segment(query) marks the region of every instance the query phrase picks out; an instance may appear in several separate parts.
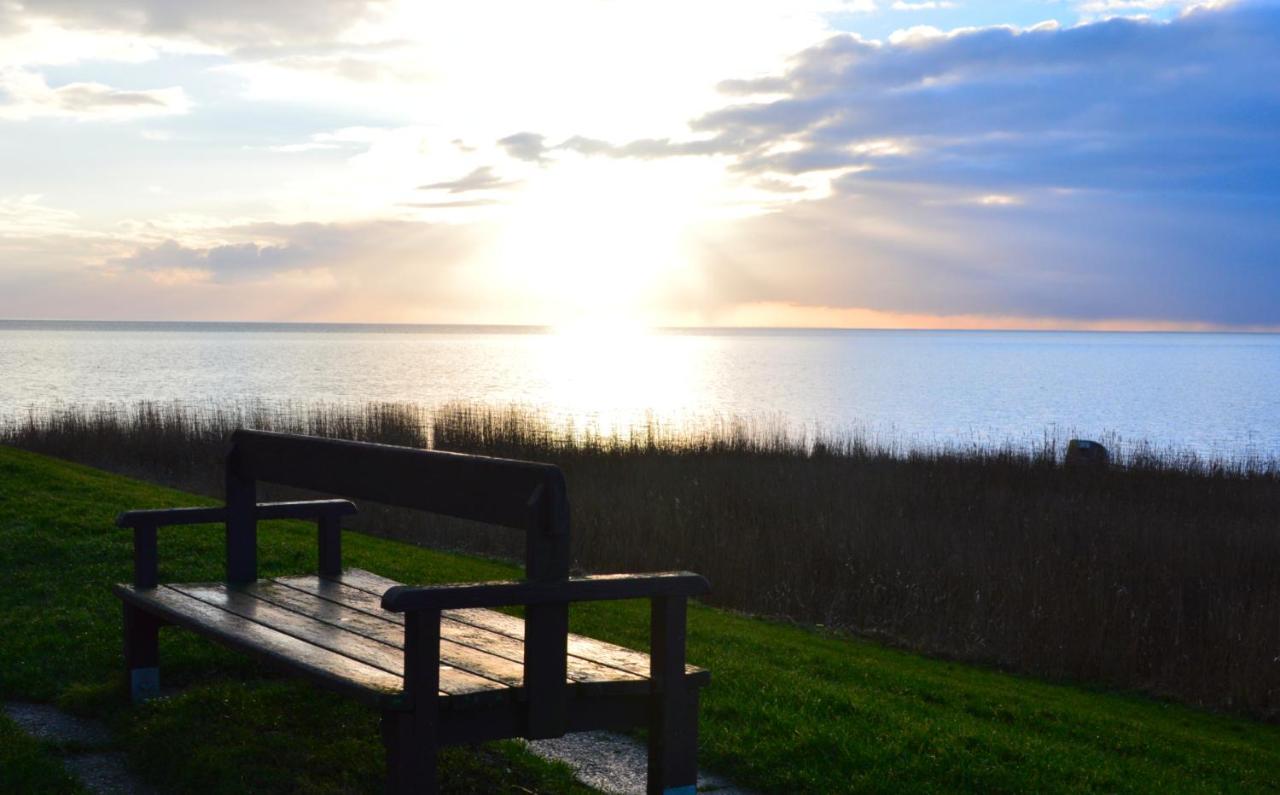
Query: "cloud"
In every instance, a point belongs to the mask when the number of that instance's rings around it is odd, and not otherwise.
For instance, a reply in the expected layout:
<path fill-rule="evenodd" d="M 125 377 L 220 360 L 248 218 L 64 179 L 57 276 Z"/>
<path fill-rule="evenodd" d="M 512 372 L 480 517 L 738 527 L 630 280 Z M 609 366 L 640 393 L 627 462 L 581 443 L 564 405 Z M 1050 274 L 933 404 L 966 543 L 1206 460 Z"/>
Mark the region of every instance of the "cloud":
<path fill-rule="evenodd" d="M 450 200 L 434 202 L 410 202 L 402 203 L 398 206 L 422 209 L 456 209 L 482 207 L 495 205 L 500 203 L 497 199 L 481 198 L 479 199 L 472 199 Z"/>
<path fill-rule="evenodd" d="M 1150 12 L 1170 8 L 1180 9 L 1198 5 L 1212 5 L 1204 0 L 1084 0 L 1077 3 L 1077 9 L 1086 16 L 1129 14 L 1136 12 Z"/>
<path fill-rule="evenodd" d="M 457 228 L 407 221 L 382 220 L 340 223 L 307 223 L 291 224 L 259 223 L 223 228 L 220 232 L 224 237 L 242 240 L 210 245 L 191 245 L 170 238 L 157 244 L 140 246 L 127 255 L 109 260 L 108 267 L 122 271 L 162 272 L 172 270 L 200 271 L 216 282 L 250 282 L 267 280 L 283 272 L 300 270 L 333 269 L 354 274 L 364 264 L 381 260 L 375 253 L 419 249 L 415 257 L 424 261 L 447 262 L 465 248 L 461 243 L 470 237 Z"/>
<path fill-rule="evenodd" d="M 0 317 L 213 320 L 309 320 L 383 322 L 442 322 L 547 323 L 549 316 L 530 284 L 545 283 L 543 273 L 526 259 L 510 263 L 511 269 L 495 271 L 483 258 L 501 231 L 490 222 L 444 223 L 384 219 L 333 223 L 253 223 L 200 230 L 200 234 L 133 242 L 101 236 L 77 239 L 53 234 L 20 239 L 0 234 Z M 563 295 L 562 286 L 552 285 L 555 296 Z"/>
<path fill-rule="evenodd" d="M 731 224 L 707 248 L 709 289 L 700 299 L 723 307 L 772 301 L 914 313 L 1057 317 L 1090 322 L 1114 318 L 1258 326 L 1280 325 L 1280 263 L 1273 252 L 1280 201 L 1280 5 L 1256 2 L 1189 11 L 1167 23 L 1118 18 L 1079 26 L 920 31 L 884 44 L 841 35 L 800 53 L 782 75 L 727 84 L 736 93 L 774 92 L 776 98 L 720 108 L 694 121 L 693 130 L 716 141 L 737 143 L 733 168 L 760 186 L 786 186 L 798 175 L 831 174 L 831 193 L 825 198 L 773 205 L 771 212 Z M 601 156 L 619 156 L 620 147 L 601 147 Z"/>
<path fill-rule="evenodd" d="M 910 144 L 912 155 L 874 164 L 865 179 L 999 186 L 1034 185 L 1119 190 L 1181 189 L 1271 193 L 1280 175 L 1273 131 L 1280 126 L 1280 95 L 1273 87 L 1280 78 L 1280 50 L 1273 45 L 1280 32 L 1280 6 L 1257 3 L 1216 11 L 1195 11 L 1166 24 L 1119 18 L 1071 28 L 988 28 L 907 37 L 887 46 L 842 35 L 800 54 L 789 72 L 771 80 L 771 88 L 787 87 L 783 99 L 723 108 L 695 121 L 694 128 L 723 140 L 795 144 L 785 157 L 771 156 L 763 145 L 742 154 L 742 165 L 750 170 L 791 173 L 867 163 L 859 142 L 889 138 Z"/>
<path fill-rule="evenodd" d="M 111 266 L 126 270 L 138 270 L 153 273 L 199 273 L 214 281 L 263 280 L 279 272 L 301 268 L 314 258 L 314 252 L 305 246 L 291 245 L 263 245 L 255 243 L 226 244 L 202 249 L 188 248 L 171 239 L 158 245 L 139 249 L 130 255 L 109 261 Z"/>
<path fill-rule="evenodd" d="M 671 157 L 714 155 L 737 150 L 733 144 L 720 139 L 675 140 L 668 138 L 637 139 L 618 145 L 605 140 L 582 136 L 571 136 L 556 144 L 548 145 L 545 136 L 528 132 L 522 132 L 500 139 L 496 142 L 513 158 L 536 163 L 545 163 L 554 155 L 561 152 L 570 152 L 590 156 L 604 156 L 622 159 L 654 159 Z"/>
<path fill-rule="evenodd" d="M 74 233 L 80 219 L 75 213 L 65 209 L 47 206 L 43 202 L 43 196 L 36 194 L 17 196 L 0 196 L 0 236 L 11 238 Z"/>
<path fill-rule="evenodd" d="M 882 190 L 854 194 L 843 190 L 823 200 L 795 203 L 780 211 L 734 223 L 705 242 L 707 291 L 694 301 L 728 311 L 737 306 L 776 301 L 818 307 L 863 307 L 898 313 L 1038 317 L 1086 321 L 1125 320 L 1232 326 L 1280 326 L 1280 271 L 1274 259 L 1274 234 L 1268 221 L 1280 212 L 1280 200 L 1184 198 L 1178 212 L 1138 196 L 1097 196 L 1084 193 L 1036 193 L 1021 203 L 987 203 L 958 192 L 942 201 L 936 188 L 887 186 Z"/>
<path fill-rule="evenodd" d="M 470 254 L 493 234 L 485 227 L 383 219 L 340 223 L 246 224 L 216 230 L 226 241 L 207 245 L 173 238 L 142 244 L 102 235 L 72 237 L 64 234 L 41 234 L 28 237 L 0 234 L 0 317 L 93 317 L 110 319 L 291 320 L 317 319 L 383 322 L 461 322 L 481 316 L 500 321 L 505 307 L 519 308 L 519 295 L 511 295 L 468 266 Z"/>
<path fill-rule="evenodd" d="M 0 119 L 19 120 L 48 116 L 72 118 L 80 120 L 124 120 L 187 113 L 192 104 L 180 87 L 141 90 L 125 90 L 94 82 L 75 82 L 56 87 L 50 87 L 42 76 L 19 69 L 2 69 L 0 73 Z"/>
<path fill-rule="evenodd" d="M 497 142 L 511 157 L 531 162 L 542 162 L 547 152 L 544 135 L 531 132 L 521 132 L 504 137 Z"/>
<path fill-rule="evenodd" d="M 366 21 L 377 18 L 386 3 L 367 0 L 312 0 L 302 9 L 292 3 L 251 0 L 115 0 L 106 3 L 96 0 L 41 0 L 23 7 L 24 17 L 63 26 L 117 31 L 165 37 L 181 37 L 219 45 L 244 46 L 330 40 Z"/>
<path fill-rule="evenodd" d="M 786 74 L 721 82 L 720 89 L 730 95 L 772 94 L 776 99 L 723 107 L 691 122 L 700 137 L 686 140 L 644 139 L 621 143 L 572 136 L 556 146 L 527 131 L 511 138 L 525 158 L 544 158 L 559 150 L 617 158 L 733 154 L 742 172 L 791 174 L 869 165 L 865 179 L 999 186 L 1033 185 L 1111 190 L 1172 188 L 1270 192 L 1280 176 L 1274 133 L 1280 126 L 1280 49 L 1280 6 L 1254 1 L 1216 10 L 1196 9 L 1169 23 L 1119 18 L 1067 28 L 1047 24 L 1023 30 L 1002 26 L 945 32 L 923 26 L 900 34 L 891 45 L 842 34 L 798 54 Z M 893 151 L 869 145 L 892 141 Z"/>
<path fill-rule="evenodd" d="M 956 8 L 957 4 L 948 0 L 922 0 L 919 2 L 910 2 L 903 0 L 895 0 L 890 8 L 896 11 L 924 11 Z"/>
<path fill-rule="evenodd" d="M 519 181 L 508 181 L 496 174 L 490 166 L 480 166 L 461 178 L 430 183 L 419 186 L 419 190 L 440 190 L 455 194 L 468 192 L 493 190 L 518 185 Z"/>

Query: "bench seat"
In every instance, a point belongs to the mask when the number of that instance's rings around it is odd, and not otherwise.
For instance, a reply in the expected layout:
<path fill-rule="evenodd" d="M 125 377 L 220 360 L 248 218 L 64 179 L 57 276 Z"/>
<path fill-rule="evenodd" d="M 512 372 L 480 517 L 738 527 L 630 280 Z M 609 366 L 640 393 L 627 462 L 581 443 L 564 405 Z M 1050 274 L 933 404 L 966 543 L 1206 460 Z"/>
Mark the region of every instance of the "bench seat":
<path fill-rule="evenodd" d="M 122 600 L 170 624 L 180 625 L 376 705 L 394 709 L 403 695 L 404 614 L 382 609 L 382 593 L 399 583 L 363 570 L 348 569 L 334 576 L 284 576 L 231 586 L 223 582 L 158 585 L 149 589 L 121 583 L 113 589 Z M 451 710 L 493 705 L 504 700 L 523 700 L 524 620 L 488 608 L 444 610 L 441 623 L 440 708 Z M 567 681 L 568 697 L 652 694 L 649 655 L 572 633 L 568 637 Z M 694 666 L 686 666 L 686 684 L 699 688 L 710 680 L 708 672 Z"/>

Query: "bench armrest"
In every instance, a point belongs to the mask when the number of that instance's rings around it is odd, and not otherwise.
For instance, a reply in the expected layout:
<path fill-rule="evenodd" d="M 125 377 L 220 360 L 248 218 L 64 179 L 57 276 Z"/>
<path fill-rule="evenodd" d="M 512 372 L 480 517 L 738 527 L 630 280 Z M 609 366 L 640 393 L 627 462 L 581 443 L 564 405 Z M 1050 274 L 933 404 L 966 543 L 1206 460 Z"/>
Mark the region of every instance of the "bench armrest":
<path fill-rule="evenodd" d="M 394 612 L 508 606 L 659 597 L 663 596 L 686 597 L 703 595 L 710 591 L 710 584 L 704 577 L 688 572 L 658 572 L 660 573 L 596 575 L 548 583 L 505 581 L 419 586 L 394 585 L 384 593 L 381 602 L 383 609 Z"/>
<path fill-rule="evenodd" d="M 117 527 L 155 527 L 225 522 L 228 510 L 223 506 L 212 507 L 194 507 L 127 511 L 118 515 L 116 521 Z M 357 513 L 358 509 L 351 501 L 339 499 L 257 503 L 255 515 L 258 520 L 289 519 L 313 519 L 328 516 L 338 517 Z"/>
<path fill-rule="evenodd" d="M 405 613 L 405 694 L 415 707 L 429 715 L 434 709 L 438 690 L 442 611 L 450 609 L 526 605 L 525 621 L 523 679 L 525 694 L 525 730 L 531 739 L 562 736 L 568 727 L 567 675 L 568 602 L 642 598 L 650 598 L 650 677 L 652 690 L 670 710 L 689 704 L 685 679 L 686 614 L 687 597 L 707 594 L 711 587 L 704 577 L 688 572 L 600 575 L 555 582 L 493 582 L 431 586 L 394 586 L 384 592 L 381 603 L 384 610 Z"/>
<path fill-rule="evenodd" d="M 225 522 L 229 519 L 226 506 L 218 506 L 127 511 L 116 518 L 116 526 L 133 528 L 134 556 L 134 586 L 140 588 L 152 588 L 158 584 L 158 554 L 157 533 L 158 527 Z M 340 517 L 356 513 L 357 507 L 347 499 L 317 500 L 256 503 L 253 520 L 292 519 L 313 519 L 317 522 L 321 574 L 333 574 L 340 570 Z"/>

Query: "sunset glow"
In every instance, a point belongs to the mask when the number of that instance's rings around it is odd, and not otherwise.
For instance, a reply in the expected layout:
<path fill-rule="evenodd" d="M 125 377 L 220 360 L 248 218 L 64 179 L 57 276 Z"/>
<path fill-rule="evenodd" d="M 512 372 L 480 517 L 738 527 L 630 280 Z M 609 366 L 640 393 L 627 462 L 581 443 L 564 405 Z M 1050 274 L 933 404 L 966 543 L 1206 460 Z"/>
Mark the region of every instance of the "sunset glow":
<path fill-rule="evenodd" d="M 1274 220 L 1280 210 L 1277 149 L 1280 7 L 1268 2 L 859 2 L 466 4 L 459 6 L 327 0 L 300 18 L 284 5 L 188 3 L 176 8 L 137 0 L 108 5 L 73 1 L 52 5 L 7 3 L 0 21 L 0 131 L 5 178 L 0 187 L 0 317 L 484 323 L 590 327 L 753 325 L 918 328 L 1267 329 L 1280 327 Z"/>

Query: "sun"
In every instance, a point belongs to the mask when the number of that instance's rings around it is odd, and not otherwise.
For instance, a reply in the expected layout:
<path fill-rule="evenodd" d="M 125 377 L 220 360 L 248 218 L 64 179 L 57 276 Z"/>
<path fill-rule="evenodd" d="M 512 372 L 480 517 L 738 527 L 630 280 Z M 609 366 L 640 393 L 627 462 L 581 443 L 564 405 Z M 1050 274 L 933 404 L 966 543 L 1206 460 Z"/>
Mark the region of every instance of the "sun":
<path fill-rule="evenodd" d="M 556 328 L 594 329 L 624 329 L 647 325 L 661 314 L 664 294 L 683 277 L 690 259 L 689 239 L 705 208 L 711 183 L 704 169 L 688 168 L 679 163 L 573 157 L 555 163 L 529 181 L 512 203 L 499 235 L 497 267 L 508 287 L 514 287 Z"/>

